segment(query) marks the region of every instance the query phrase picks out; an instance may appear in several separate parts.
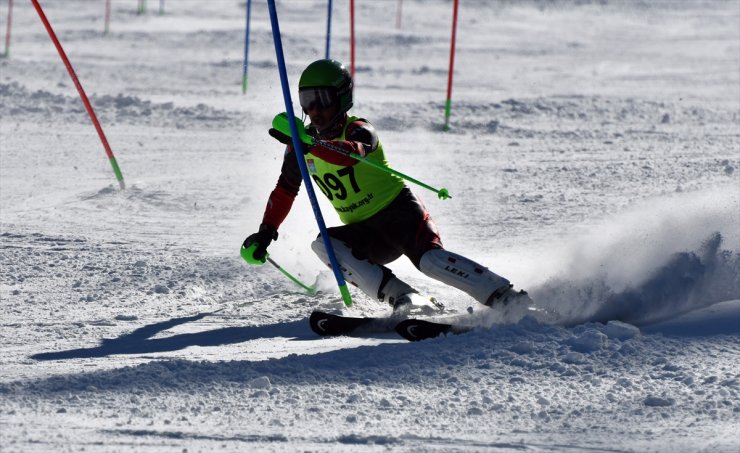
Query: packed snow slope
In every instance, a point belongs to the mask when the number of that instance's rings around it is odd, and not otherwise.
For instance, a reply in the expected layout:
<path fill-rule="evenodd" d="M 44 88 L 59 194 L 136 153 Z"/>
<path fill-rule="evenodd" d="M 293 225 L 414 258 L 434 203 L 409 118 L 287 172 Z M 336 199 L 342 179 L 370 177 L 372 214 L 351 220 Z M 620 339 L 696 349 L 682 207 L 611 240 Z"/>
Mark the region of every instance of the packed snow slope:
<path fill-rule="evenodd" d="M 266 133 L 274 115 L 284 110 L 267 8 L 261 1 L 252 5 L 248 92 L 241 94 L 246 2 L 179 0 L 137 15 L 135 2 L 113 2 L 110 32 L 103 35 L 103 1 L 41 1 L 96 111 L 126 179 L 122 192 L 74 87 L 30 2 L 14 2 L 10 54 L 0 65 L 0 451 L 368 451 L 736 451 L 740 450 L 740 33 L 738 1 L 463 1 L 460 6 L 450 131 L 442 131 L 452 10 L 451 0 L 405 1 L 400 27 L 396 27 L 396 1 L 356 2 L 356 84 L 354 113 L 375 123 L 393 168 L 453 194 L 449 201 L 416 187 L 440 228 L 445 247 L 481 262 L 528 291 L 554 317 L 511 319 L 477 305 L 462 293 L 425 278 L 404 258 L 390 266 L 397 274 L 461 312 L 471 308 L 478 328 L 467 334 L 409 344 L 394 334 L 318 339 L 307 326 L 311 310 L 343 310 L 333 277 L 309 250 L 318 231 L 303 189 L 270 252 L 275 261 L 323 291 L 309 297 L 271 266 L 249 267 L 238 256 L 241 241 L 258 228 L 268 195 L 277 180 L 284 148 Z M 326 1 L 278 1 L 289 80 L 294 92 L 301 69 L 325 53 Z M 349 64 L 349 14 L 346 2 L 334 2 L 331 56 Z M 352 314 L 381 314 L 389 310 L 353 290 Z M 320 201 L 328 225 L 338 224 L 326 200 Z"/>

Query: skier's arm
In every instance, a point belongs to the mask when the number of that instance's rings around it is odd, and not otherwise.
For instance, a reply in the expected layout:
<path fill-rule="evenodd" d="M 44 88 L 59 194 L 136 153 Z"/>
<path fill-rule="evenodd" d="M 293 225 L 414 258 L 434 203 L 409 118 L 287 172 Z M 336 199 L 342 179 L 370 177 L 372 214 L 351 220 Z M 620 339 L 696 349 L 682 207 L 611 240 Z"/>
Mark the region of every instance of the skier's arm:
<path fill-rule="evenodd" d="M 348 155 L 351 153 L 364 157 L 369 153 L 376 150 L 379 142 L 375 128 L 367 122 L 361 119 L 350 123 L 347 127 L 345 135 L 346 140 L 332 140 L 322 141 L 310 148 L 309 152 L 315 156 L 323 160 L 332 164 L 344 166 L 354 166 L 358 161 Z"/>
<path fill-rule="evenodd" d="M 281 173 L 276 186 L 270 195 L 258 232 L 247 237 L 243 243 L 243 247 L 250 256 L 242 255 L 248 263 L 253 264 L 265 263 L 266 251 L 270 243 L 278 238 L 277 230 L 289 213 L 302 181 L 297 161 L 291 147 L 288 147 L 285 153 Z"/>
<path fill-rule="evenodd" d="M 280 176 L 275 188 L 269 196 L 266 208 L 263 216 L 262 225 L 267 225 L 277 230 L 287 216 L 298 193 L 302 182 L 302 178 L 292 146 L 288 146 L 285 153 Z"/>

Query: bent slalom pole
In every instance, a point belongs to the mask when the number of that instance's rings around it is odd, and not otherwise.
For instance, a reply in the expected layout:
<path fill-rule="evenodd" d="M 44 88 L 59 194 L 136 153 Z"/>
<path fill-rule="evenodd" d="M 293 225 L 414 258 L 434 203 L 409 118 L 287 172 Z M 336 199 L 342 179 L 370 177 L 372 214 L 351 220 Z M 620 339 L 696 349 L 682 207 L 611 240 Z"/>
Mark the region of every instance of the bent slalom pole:
<path fill-rule="evenodd" d="M 324 245 L 343 300 L 346 306 L 352 306 L 351 296 L 338 262 L 324 221 L 308 171 L 307 165 L 301 152 L 302 146 L 298 136 L 298 131 L 293 110 L 279 26 L 275 4 L 275 0 L 268 0 L 268 7 L 270 15 L 274 43 L 284 99 L 289 121 L 289 128 L 293 133 L 291 134 L 296 156 L 302 177 L 317 223 L 319 227 Z"/>
<path fill-rule="evenodd" d="M 101 126 L 83 88 L 76 75 L 74 70 L 43 11 L 37 0 L 31 0 L 39 16 L 67 69 L 69 74 L 73 81 L 81 98 L 85 108 L 99 136 L 119 184 L 121 190 L 125 189 L 125 185 L 123 177 L 114 155 Z"/>
<path fill-rule="evenodd" d="M 302 123 L 298 118 L 294 118 L 298 125 L 298 136 L 302 144 L 311 145 L 320 145 L 331 150 L 350 157 L 383 171 L 394 175 L 434 192 L 441 200 L 452 198 L 446 188 L 438 189 L 393 169 L 379 164 L 355 153 L 349 152 L 343 149 L 332 146 L 327 141 L 317 140 L 310 136 L 306 133 Z M 287 115 L 284 112 L 277 115 L 273 120 L 272 127 L 287 136 L 292 136 Z"/>
<path fill-rule="evenodd" d="M 247 263 L 251 265 L 262 265 L 266 262 L 268 262 L 278 269 L 282 273 L 292 281 L 304 289 L 311 295 L 315 295 L 317 291 L 314 285 L 307 285 L 291 274 L 267 255 L 261 260 L 255 260 L 253 257 L 254 252 L 258 244 L 254 244 L 247 248 L 242 246 L 240 254 Z"/>

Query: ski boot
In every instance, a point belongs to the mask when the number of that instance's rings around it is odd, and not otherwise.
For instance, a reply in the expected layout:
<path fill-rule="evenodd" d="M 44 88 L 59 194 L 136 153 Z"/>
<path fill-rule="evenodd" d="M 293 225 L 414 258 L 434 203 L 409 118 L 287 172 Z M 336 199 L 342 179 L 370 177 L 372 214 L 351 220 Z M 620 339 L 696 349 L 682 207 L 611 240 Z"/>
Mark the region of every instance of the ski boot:
<path fill-rule="evenodd" d="M 513 284 L 509 284 L 498 289 L 492 293 L 484 304 L 485 305 L 491 308 L 502 305 L 507 306 L 513 303 L 528 306 L 533 305 L 533 302 L 526 291 L 522 290 L 517 291 L 513 289 Z"/>
<path fill-rule="evenodd" d="M 444 312 L 444 305 L 438 301 L 433 297 L 426 298 L 417 292 L 410 292 L 397 297 L 393 301 L 389 301 L 393 307 L 393 316 L 404 316 L 408 317 L 415 316 L 431 316 L 440 314 Z"/>

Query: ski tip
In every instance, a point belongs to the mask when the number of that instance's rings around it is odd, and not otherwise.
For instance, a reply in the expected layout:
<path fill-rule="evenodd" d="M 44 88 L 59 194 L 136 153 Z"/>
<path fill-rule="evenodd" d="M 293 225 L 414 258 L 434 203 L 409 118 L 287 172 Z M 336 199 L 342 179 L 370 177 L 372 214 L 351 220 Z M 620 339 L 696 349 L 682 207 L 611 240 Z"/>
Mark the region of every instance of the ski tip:
<path fill-rule="evenodd" d="M 317 335 L 324 336 L 340 335 L 341 333 L 336 325 L 338 317 L 340 316 L 332 314 L 318 311 L 315 311 L 310 314 L 309 323 L 311 328 Z"/>
<path fill-rule="evenodd" d="M 314 311 L 310 316 L 309 323 L 312 330 L 319 336 L 334 336 L 347 335 L 362 325 L 372 322 L 372 318 L 361 318 L 349 317 L 318 311 Z"/>

